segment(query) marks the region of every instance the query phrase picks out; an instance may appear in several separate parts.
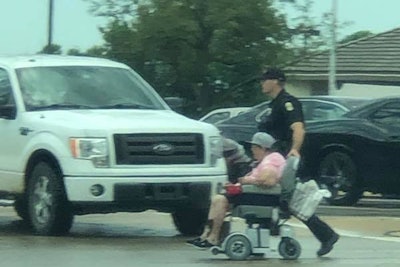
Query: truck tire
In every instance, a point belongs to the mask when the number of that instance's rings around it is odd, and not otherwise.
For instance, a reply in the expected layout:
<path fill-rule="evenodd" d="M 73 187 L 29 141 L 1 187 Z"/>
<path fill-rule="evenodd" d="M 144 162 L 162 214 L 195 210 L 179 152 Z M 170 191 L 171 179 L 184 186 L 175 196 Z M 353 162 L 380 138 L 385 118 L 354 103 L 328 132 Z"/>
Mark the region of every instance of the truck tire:
<path fill-rule="evenodd" d="M 181 209 L 176 211 L 172 213 L 172 217 L 175 225 L 177 229 L 181 234 L 186 236 L 199 235 L 201 234 L 207 221 L 208 213 L 208 209 L 194 209 L 187 208 L 185 209 Z"/>
<path fill-rule="evenodd" d="M 68 233 L 72 225 L 73 220 L 73 216 L 70 205 L 67 199 L 60 170 L 47 162 L 41 161 L 36 164 L 29 175 L 28 188 L 28 208 L 31 225 L 35 233 L 41 235 L 60 235 Z"/>
<path fill-rule="evenodd" d="M 17 214 L 20 218 L 22 218 L 25 223 L 30 224 L 30 221 L 28 209 L 28 202 L 25 194 L 24 194 L 16 197 L 14 201 L 14 209 Z"/>

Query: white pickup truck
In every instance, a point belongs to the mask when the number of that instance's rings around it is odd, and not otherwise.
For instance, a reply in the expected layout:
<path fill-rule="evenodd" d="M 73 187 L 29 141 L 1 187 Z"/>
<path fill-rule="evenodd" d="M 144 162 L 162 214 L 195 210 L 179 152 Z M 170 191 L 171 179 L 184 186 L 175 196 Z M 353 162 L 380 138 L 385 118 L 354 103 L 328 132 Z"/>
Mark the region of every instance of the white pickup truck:
<path fill-rule="evenodd" d="M 222 144 L 219 132 L 214 126 L 187 118 L 173 111 L 169 107 L 150 85 L 126 65 L 105 59 L 82 57 L 36 55 L 21 57 L 0 57 L 0 196 L 13 197 L 16 212 L 31 225 L 34 232 L 43 235 L 58 235 L 68 233 L 72 225 L 74 215 L 117 212 L 139 212 L 150 209 L 171 213 L 177 229 L 184 234 L 193 234 L 199 232 L 205 223 L 211 196 L 219 191 L 227 179 L 225 162 L 222 156 Z"/>

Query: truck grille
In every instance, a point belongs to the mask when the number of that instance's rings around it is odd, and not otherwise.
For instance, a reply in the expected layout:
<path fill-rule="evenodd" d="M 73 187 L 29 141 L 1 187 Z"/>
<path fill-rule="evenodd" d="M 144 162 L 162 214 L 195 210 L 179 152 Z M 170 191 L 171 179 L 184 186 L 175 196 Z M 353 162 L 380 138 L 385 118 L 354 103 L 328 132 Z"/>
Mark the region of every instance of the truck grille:
<path fill-rule="evenodd" d="M 121 165 L 133 165 L 156 164 L 160 165 L 175 164 L 204 164 L 204 146 L 202 134 L 185 133 L 161 134 L 115 134 L 114 138 L 116 158 L 116 164 Z"/>

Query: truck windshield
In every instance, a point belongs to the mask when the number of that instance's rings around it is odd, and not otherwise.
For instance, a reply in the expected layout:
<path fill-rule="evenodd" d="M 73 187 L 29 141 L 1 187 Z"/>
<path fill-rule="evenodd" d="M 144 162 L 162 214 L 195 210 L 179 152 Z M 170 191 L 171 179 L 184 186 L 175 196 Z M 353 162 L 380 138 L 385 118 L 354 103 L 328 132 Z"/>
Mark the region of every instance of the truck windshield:
<path fill-rule="evenodd" d="M 50 109 L 166 109 L 166 107 L 151 87 L 138 75 L 127 69 L 111 67 L 91 66 L 50 66 L 46 67 L 37 67 L 21 68 L 17 70 L 17 75 L 21 91 L 25 105 L 27 111 Z"/>

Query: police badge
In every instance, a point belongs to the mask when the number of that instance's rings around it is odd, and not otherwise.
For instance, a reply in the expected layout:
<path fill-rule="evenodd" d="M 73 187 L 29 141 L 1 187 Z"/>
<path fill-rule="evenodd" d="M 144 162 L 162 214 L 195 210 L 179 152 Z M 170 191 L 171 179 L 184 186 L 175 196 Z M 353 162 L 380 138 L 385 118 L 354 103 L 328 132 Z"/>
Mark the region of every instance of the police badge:
<path fill-rule="evenodd" d="M 286 102 L 285 105 L 286 110 L 289 111 L 293 111 L 294 109 L 293 104 L 290 102 Z"/>

